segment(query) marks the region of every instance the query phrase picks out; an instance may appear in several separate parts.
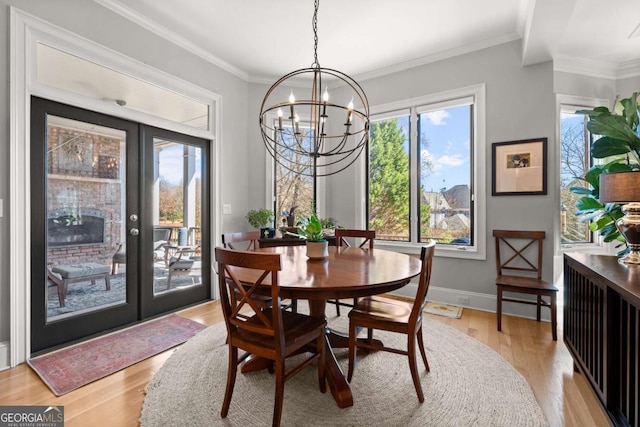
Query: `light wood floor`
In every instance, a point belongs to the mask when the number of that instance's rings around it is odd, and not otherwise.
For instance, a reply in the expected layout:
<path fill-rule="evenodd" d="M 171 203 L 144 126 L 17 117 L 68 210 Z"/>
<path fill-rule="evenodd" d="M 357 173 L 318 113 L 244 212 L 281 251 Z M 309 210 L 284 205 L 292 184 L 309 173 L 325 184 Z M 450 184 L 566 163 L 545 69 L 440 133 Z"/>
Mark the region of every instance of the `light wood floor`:
<path fill-rule="evenodd" d="M 451 326 L 489 346 L 511 363 L 529 382 L 551 426 L 570 426 L 581 427 L 609 425 L 608 419 L 582 375 L 573 372 L 571 357 L 561 340 L 562 332 L 558 331 L 559 342 L 552 342 L 549 323 L 507 316 L 503 316 L 503 332 L 497 332 L 495 314 L 465 308 L 462 319 L 450 319 L 438 316 L 427 315 Z M 144 396 L 144 388 L 174 350 L 169 350 L 63 396 L 56 398 L 26 364 L 0 372 L 0 405 L 64 405 L 66 427 L 107 426 L 137 426 Z M 223 321 L 219 302 L 210 302 L 179 312 L 183 316 L 208 325 Z M 327 311 L 331 314 L 334 308 L 330 306 Z"/>

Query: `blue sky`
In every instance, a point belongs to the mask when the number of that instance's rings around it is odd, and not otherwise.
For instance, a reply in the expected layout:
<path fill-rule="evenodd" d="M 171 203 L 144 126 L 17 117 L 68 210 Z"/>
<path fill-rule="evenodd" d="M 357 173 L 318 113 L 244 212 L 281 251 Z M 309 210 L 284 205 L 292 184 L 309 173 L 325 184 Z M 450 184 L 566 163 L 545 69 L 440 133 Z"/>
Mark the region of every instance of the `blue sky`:
<path fill-rule="evenodd" d="M 420 132 L 422 138 L 426 138 L 426 143 L 420 145 L 421 158 L 430 161 L 434 168 L 428 173 L 422 175 L 421 183 L 426 191 L 438 191 L 443 188 L 448 189 L 456 185 L 470 184 L 470 155 L 469 151 L 470 137 L 469 131 L 470 115 L 470 106 L 460 106 L 421 114 Z M 405 136 L 409 136 L 409 116 L 398 118 L 398 124 L 404 131 Z M 406 150 L 408 146 L 408 140 L 405 145 Z"/>
<path fill-rule="evenodd" d="M 184 145 L 180 144 L 176 144 L 162 149 L 159 155 L 159 174 L 162 179 L 164 179 L 173 184 L 178 184 L 182 182 L 183 176 L 183 167 L 184 169 L 183 159 Z M 200 149 L 196 149 L 196 163 L 200 162 Z M 196 176 L 200 177 L 200 168 L 196 166 Z"/>
<path fill-rule="evenodd" d="M 462 106 L 420 114 L 420 128 L 421 138 L 426 138 L 426 144 L 421 144 L 421 158 L 430 160 L 433 165 L 433 169 L 431 173 L 422 176 L 422 184 L 426 191 L 437 191 L 442 188 L 450 188 L 456 185 L 463 184 L 469 185 L 470 179 L 470 106 Z"/>

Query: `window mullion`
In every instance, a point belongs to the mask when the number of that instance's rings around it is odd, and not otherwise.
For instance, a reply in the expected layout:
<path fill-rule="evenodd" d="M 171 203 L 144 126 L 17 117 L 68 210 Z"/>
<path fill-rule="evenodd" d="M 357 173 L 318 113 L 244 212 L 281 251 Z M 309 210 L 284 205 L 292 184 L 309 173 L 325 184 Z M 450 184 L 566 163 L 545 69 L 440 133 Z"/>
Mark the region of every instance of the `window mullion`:
<path fill-rule="evenodd" d="M 420 164 L 420 158 L 418 134 L 418 116 L 416 108 L 413 106 L 410 110 L 410 139 L 409 143 L 410 181 L 409 195 L 410 211 L 410 242 L 414 243 L 419 242 L 419 238 L 420 228 L 418 222 L 418 209 L 420 201 L 418 179 Z"/>

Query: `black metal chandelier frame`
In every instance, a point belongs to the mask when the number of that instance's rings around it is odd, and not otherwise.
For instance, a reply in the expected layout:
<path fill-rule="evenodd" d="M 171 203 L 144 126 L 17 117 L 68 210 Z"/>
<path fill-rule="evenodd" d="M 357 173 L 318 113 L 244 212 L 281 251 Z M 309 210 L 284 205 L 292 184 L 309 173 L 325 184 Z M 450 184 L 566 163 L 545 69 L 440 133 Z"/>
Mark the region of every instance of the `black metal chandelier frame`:
<path fill-rule="evenodd" d="M 313 21 L 314 41 L 314 62 L 310 67 L 297 70 L 287 74 L 276 81 L 267 92 L 261 106 L 259 119 L 262 137 L 268 152 L 281 166 L 290 171 L 314 178 L 336 174 L 354 163 L 367 145 L 369 134 L 369 107 L 367 97 L 360 85 L 348 75 L 334 69 L 320 67 L 317 56 L 317 24 L 318 0 L 315 0 Z M 331 82 L 334 88 L 345 87 L 351 97 L 350 102 L 346 105 L 330 102 L 327 82 Z M 310 96 L 302 99 L 296 99 L 294 93 L 295 81 L 311 76 Z M 291 78 L 291 93 L 288 100 L 272 102 L 271 98 L 284 87 Z M 309 123 L 309 132 L 301 131 L 300 118 Z"/>

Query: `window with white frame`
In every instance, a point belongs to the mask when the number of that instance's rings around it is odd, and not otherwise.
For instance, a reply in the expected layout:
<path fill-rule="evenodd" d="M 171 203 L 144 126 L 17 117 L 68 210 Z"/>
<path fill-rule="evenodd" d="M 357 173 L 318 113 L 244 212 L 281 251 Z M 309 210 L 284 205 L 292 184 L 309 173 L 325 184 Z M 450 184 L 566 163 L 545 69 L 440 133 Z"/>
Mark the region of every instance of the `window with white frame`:
<path fill-rule="evenodd" d="M 312 157 L 283 148 L 292 145 L 292 141 L 283 141 L 272 160 L 273 164 L 275 211 L 277 220 L 277 226 L 287 226 L 286 217 L 290 212 L 297 217 L 310 215 L 315 204 L 316 190 L 316 183 L 312 175 L 313 161 Z M 306 135 L 314 131 L 304 122 L 300 129 L 306 137 L 299 139 L 308 145 L 310 140 Z M 285 138 L 293 138 L 294 133 L 291 128 L 286 131 L 279 133 Z M 310 147 L 303 147 L 304 150 L 312 151 Z"/>
<path fill-rule="evenodd" d="M 570 192 L 570 187 L 589 187 L 582 178 L 594 162 L 590 155 L 590 147 L 593 141 L 593 137 L 587 128 L 588 116 L 575 111 L 589 109 L 593 107 L 561 104 L 560 109 L 560 179 L 561 213 L 560 229 L 561 241 L 562 245 L 581 243 L 593 243 L 593 234 L 589 229 L 589 222 L 583 222 L 575 215 L 576 209 L 576 203 L 582 195 Z"/>
<path fill-rule="evenodd" d="M 484 85 L 423 97 L 378 108 L 371 120 L 368 159 L 368 186 L 367 213 L 368 227 L 376 230 L 376 240 L 396 244 L 418 245 L 431 239 L 437 240 L 439 251 L 444 249 L 460 252 L 481 252 L 484 257 L 484 240 L 478 224 L 484 224 L 484 203 L 479 203 L 479 195 L 485 191 L 475 183 L 484 182 L 484 114 Z"/>

